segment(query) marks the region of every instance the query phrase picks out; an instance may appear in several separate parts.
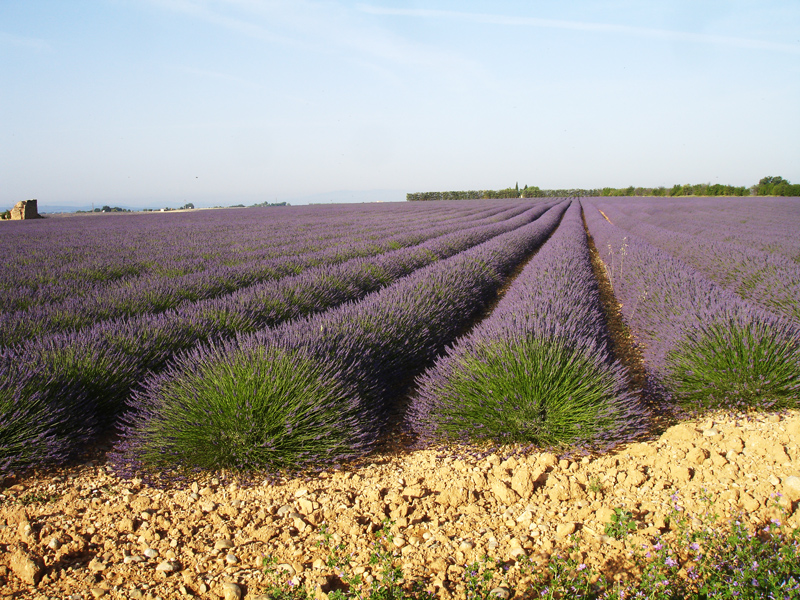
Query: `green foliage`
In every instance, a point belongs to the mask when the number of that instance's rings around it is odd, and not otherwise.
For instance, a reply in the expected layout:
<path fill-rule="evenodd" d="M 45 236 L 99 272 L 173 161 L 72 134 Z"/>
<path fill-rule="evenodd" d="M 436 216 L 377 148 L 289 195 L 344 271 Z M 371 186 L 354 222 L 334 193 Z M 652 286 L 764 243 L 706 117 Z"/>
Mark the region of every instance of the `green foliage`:
<path fill-rule="evenodd" d="M 266 201 L 264 202 L 250 205 L 250 207 L 271 207 L 290 206 L 290 203 L 286 202 L 277 202 L 271 203 Z"/>
<path fill-rule="evenodd" d="M 636 523 L 631 512 L 618 507 L 615 509 L 610 521 L 606 524 L 604 533 L 616 539 L 623 539 L 636 530 Z"/>
<path fill-rule="evenodd" d="M 596 196 L 600 195 L 600 190 L 572 189 L 542 190 L 535 186 L 526 186 L 520 191 L 516 183 L 515 186 L 499 190 L 476 190 L 433 192 L 407 193 L 406 201 L 466 200 L 471 199 L 494 199 L 548 197 L 573 197 Z"/>
<path fill-rule="evenodd" d="M 592 477 L 589 481 L 587 488 L 587 491 L 597 494 L 602 492 L 604 488 L 598 477 Z"/>
<path fill-rule="evenodd" d="M 329 600 L 349 600 L 353 599 L 376 600 L 416 600 L 433 598 L 431 594 L 423 590 L 420 582 L 407 582 L 401 568 L 395 565 L 396 557 L 391 549 L 393 538 L 390 521 L 384 520 L 383 526 L 375 534 L 375 540 L 369 563 L 380 573 L 368 584 L 360 575 L 350 574 L 346 571 L 350 563 L 349 556 L 343 554 L 345 543 L 334 546 L 325 524 L 320 528 L 322 538 L 320 545 L 331 549 L 327 562 L 328 567 L 334 570 L 344 585 L 344 589 L 334 589 L 328 595 Z"/>
<path fill-rule="evenodd" d="M 295 586 L 285 572 L 280 572 L 277 568 L 277 561 L 275 557 L 271 555 L 265 555 L 262 560 L 262 569 L 267 580 L 267 584 L 266 595 L 273 600 L 310 600 L 312 597 L 303 586 Z"/>
<path fill-rule="evenodd" d="M 793 184 L 779 176 L 769 176 L 761 179 L 755 189 L 757 195 L 792 196 L 800 196 L 800 184 Z"/>
<path fill-rule="evenodd" d="M 611 408 L 621 390 L 612 370 L 585 350 L 574 348 L 561 339 L 545 340 L 527 338 L 515 340 L 508 344 L 487 344 L 458 359 L 447 379 L 440 384 L 437 394 L 446 401 L 437 404 L 433 418 L 437 435 L 453 438 L 468 436 L 478 440 L 489 439 L 501 442 L 530 442 L 544 447 L 572 445 L 595 439 L 619 428 L 618 420 L 625 417 Z"/>
<path fill-rule="evenodd" d="M 154 393 L 159 415 L 144 423 L 137 439 L 138 453 L 144 463 L 152 466 L 181 464 L 207 469 L 229 468 L 274 469 L 296 468 L 312 457 L 330 460 L 353 454 L 353 432 L 348 420 L 357 410 L 348 403 L 350 398 L 335 376 L 326 371 L 323 365 L 281 349 L 255 346 L 204 359 L 196 367 L 166 378 Z"/>
<path fill-rule="evenodd" d="M 720 526 L 711 510 L 700 516 L 700 528 L 690 532 L 687 527 L 689 518 L 678 504 L 676 494 L 672 520 L 677 523 L 676 536 L 672 541 L 662 539 L 634 554 L 633 559 L 638 575 L 617 581 L 608 573 L 598 572 L 584 560 L 579 538 L 573 535 L 567 549 L 554 553 L 543 567 L 524 557 L 517 560 L 522 573 L 531 576 L 531 586 L 524 598 L 606 600 L 625 600 L 636 598 L 652 600 L 781 599 L 800 598 L 800 529 L 785 534 L 778 519 L 762 524 L 753 532 L 740 521 Z M 349 560 L 341 560 L 341 547 L 332 548 L 333 563 L 346 588 L 332 591 L 328 596 L 331 600 L 416 600 L 435 597 L 422 589 L 422 581 L 409 582 L 394 564 L 396 557 L 391 550 L 390 524 L 387 520 L 377 533 L 371 563 L 380 569 L 380 575 L 369 585 L 359 575 L 348 575 Z M 492 560 L 484 557 L 466 566 L 463 578 L 464 598 L 471 600 L 488 600 L 497 568 Z M 286 575 L 277 571 L 275 558 L 264 557 L 264 570 L 268 580 L 267 596 L 279 600 L 305 600 L 311 597 L 307 590 L 293 585 Z M 618 508 L 619 539 L 629 534 L 632 520 L 631 514 Z M 327 529 L 322 527 L 322 544 L 331 547 Z"/>
<path fill-rule="evenodd" d="M 484 555 L 479 561 L 475 561 L 470 565 L 466 566 L 465 596 L 466 600 L 485 600 L 491 598 L 490 592 L 492 588 L 492 581 L 494 577 L 496 565 L 493 560 Z"/>
<path fill-rule="evenodd" d="M 745 324 L 719 322 L 691 333 L 669 354 L 670 374 L 665 382 L 681 405 L 693 409 L 718 407 L 789 408 L 798 406 L 800 398 L 800 343 L 789 334 L 783 335 L 762 323 L 754 322 Z"/>
<path fill-rule="evenodd" d="M 517 183 L 516 187 L 499 190 L 480 190 L 407 193 L 406 201 L 420 201 L 510 198 L 561 197 L 624 196 L 747 196 L 751 195 L 751 189 L 745 186 L 736 186 L 721 184 L 701 183 L 699 184 L 677 184 L 668 189 L 662 186 L 653 187 L 630 186 L 623 188 L 605 187 L 601 189 L 541 189 L 535 186 L 525 186 L 521 191 Z M 755 188 L 757 195 L 800 196 L 800 185 L 793 185 L 779 177 L 763 178 Z"/>
<path fill-rule="evenodd" d="M 47 504 L 58 501 L 62 495 L 55 493 L 51 493 L 40 491 L 33 491 L 14 499 L 13 497 L 9 498 L 0 499 L 0 506 L 18 504 L 23 506 L 27 506 L 43 504 Z"/>
<path fill-rule="evenodd" d="M 550 600 L 565 598 L 599 598 L 603 581 L 594 570 L 580 560 L 580 548 L 577 536 L 572 536 L 570 547 L 563 552 L 558 552 L 552 555 L 544 570 L 537 572 L 534 563 L 529 559 L 523 563 L 523 567 L 533 575 L 534 581 L 532 586 L 535 593 L 532 597 Z"/>

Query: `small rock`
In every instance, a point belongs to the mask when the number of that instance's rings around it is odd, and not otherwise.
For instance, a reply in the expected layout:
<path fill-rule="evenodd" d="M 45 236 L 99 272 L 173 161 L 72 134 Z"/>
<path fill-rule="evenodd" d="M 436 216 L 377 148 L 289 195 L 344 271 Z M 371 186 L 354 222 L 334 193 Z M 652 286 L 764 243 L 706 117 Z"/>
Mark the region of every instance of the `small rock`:
<path fill-rule="evenodd" d="M 89 570 L 95 573 L 99 573 L 105 570 L 106 566 L 104 562 L 100 559 L 94 558 L 89 562 L 88 567 Z"/>
<path fill-rule="evenodd" d="M 761 506 L 760 502 L 748 494 L 741 494 L 739 500 L 740 503 L 744 509 L 748 512 L 754 512 L 760 508 Z"/>
<path fill-rule="evenodd" d="M 301 498 L 298 502 L 299 509 L 303 514 L 310 515 L 313 511 L 313 503 L 307 498 Z"/>
<path fill-rule="evenodd" d="M 214 545 L 214 550 L 223 550 L 233 548 L 234 544 L 232 540 L 227 538 L 225 538 L 216 541 Z"/>
<path fill-rule="evenodd" d="M 793 476 L 786 477 L 783 482 L 783 486 L 784 494 L 793 502 L 800 500 L 800 477 L 792 475 Z"/>
<path fill-rule="evenodd" d="M 101 598 L 105 596 L 107 592 L 108 591 L 104 588 L 97 586 L 95 586 L 90 589 L 90 592 L 94 598 Z"/>
<path fill-rule="evenodd" d="M 546 469 L 554 466 L 558 464 L 558 459 L 556 455 L 551 453 L 545 452 L 540 455 L 537 462 L 537 467 L 541 467 L 542 469 Z"/>
<path fill-rule="evenodd" d="M 405 488 L 402 493 L 402 496 L 409 498 L 419 498 L 424 496 L 424 491 L 421 486 L 417 485 L 413 485 Z"/>
<path fill-rule="evenodd" d="M 495 479 L 491 485 L 492 492 L 500 503 L 509 506 L 517 502 L 520 497 L 518 493 L 499 480 Z"/>
<path fill-rule="evenodd" d="M 240 587 L 236 584 L 232 582 L 227 582 L 222 585 L 222 589 L 223 595 L 224 600 L 240 600 L 242 597 L 242 592 Z"/>
<path fill-rule="evenodd" d="M 699 447 L 693 447 L 686 455 L 686 460 L 692 464 L 697 465 L 702 465 L 704 461 L 710 457 L 710 453 L 707 449 Z"/>
<path fill-rule="evenodd" d="M 137 555 L 131 555 L 127 550 L 123 550 L 123 560 L 124 564 L 139 563 L 144 561 L 144 557 Z"/>
<path fill-rule="evenodd" d="M 691 480 L 692 476 L 692 471 L 687 467 L 682 466 L 678 465 L 673 465 L 670 469 L 670 474 L 673 480 L 680 483 L 685 483 Z"/>
<path fill-rule="evenodd" d="M 610 523 L 615 513 L 613 509 L 608 507 L 602 507 L 596 511 L 596 517 L 600 523 L 605 524 Z"/>
<path fill-rule="evenodd" d="M 129 593 L 129 598 L 132 600 L 143 600 L 144 596 L 144 593 L 138 588 L 133 588 Z"/>
<path fill-rule="evenodd" d="M 36 557 L 28 554 L 21 549 L 17 549 L 10 558 L 9 565 L 17 577 L 25 583 L 37 585 L 42 576 L 44 568 L 42 562 Z"/>
<path fill-rule="evenodd" d="M 117 530 L 123 533 L 133 533 L 135 529 L 135 524 L 133 520 L 128 517 L 124 517 L 118 522 L 117 526 Z"/>
<path fill-rule="evenodd" d="M 180 564 L 176 561 L 164 561 L 159 563 L 155 570 L 168 573 L 174 572 L 180 570 Z"/>
<path fill-rule="evenodd" d="M 295 498 L 299 498 L 308 494 L 308 489 L 304 488 L 299 488 L 294 494 Z"/>
<path fill-rule="evenodd" d="M 489 592 L 489 596 L 494 598 L 498 598 L 501 600 L 507 600 L 510 596 L 510 589 L 503 587 L 496 587 Z"/>
<path fill-rule="evenodd" d="M 459 549 L 462 551 L 468 551 L 473 549 L 474 547 L 474 543 L 466 540 L 460 543 Z"/>
<path fill-rule="evenodd" d="M 230 565 L 238 564 L 239 560 L 236 555 L 232 554 L 233 553 L 228 553 L 226 556 L 226 563 Z"/>
<path fill-rule="evenodd" d="M 703 429 L 702 435 L 705 437 L 714 437 L 719 435 L 721 433 L 713 426 L 709 428 L 704 430 Z"/>
<path fill-rule="evenodd" d="M 148 558 L 152 559 L 158 556 L 158 551 L 155 549 L 149 547 L 144 550 L 143 554 Z"/>
<path fill-rule="evenodd" d="M 527 467 L 522 467 L 515 471 L 511 481 L 511 488 L 523 498 L 529 498 L 533 493 L 536 480 L 541 473 L 531 473 Z"/>
<path fill-rule="evenodd" d="M 556 532 L 559 537 L 566 537 L 574 533 L 576 529 L 576 524 L 572 522 L 567 523 L 563 523 L 557 526 Z"/>
<path fill-rule="evenodd" d="M 53 537 L 48 543 L 48 547 L 56 551 L 62 546 L 61 542 L 57 537 Z"/>

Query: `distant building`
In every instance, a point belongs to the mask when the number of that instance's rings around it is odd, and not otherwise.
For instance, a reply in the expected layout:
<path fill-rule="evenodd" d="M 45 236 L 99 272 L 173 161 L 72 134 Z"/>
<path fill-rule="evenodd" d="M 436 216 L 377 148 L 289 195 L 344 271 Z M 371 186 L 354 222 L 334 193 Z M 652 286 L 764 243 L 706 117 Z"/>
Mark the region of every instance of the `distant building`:
<path fill-rule="evenodd" d="M 39 218 L 37 200 L 32 198 L 31 200 L 21 201 L 16 204 L 10 211 L 10 218 L 13 220 L 22 220 Z"/>

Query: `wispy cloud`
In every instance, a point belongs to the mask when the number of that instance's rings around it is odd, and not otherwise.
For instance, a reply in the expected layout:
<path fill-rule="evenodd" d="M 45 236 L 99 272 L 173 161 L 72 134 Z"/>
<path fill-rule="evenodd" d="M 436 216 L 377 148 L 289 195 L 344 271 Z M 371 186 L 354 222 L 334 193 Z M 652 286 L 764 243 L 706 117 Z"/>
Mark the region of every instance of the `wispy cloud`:
<path fill-rule="evenodd" d="M 357 10 L 336 3 L 301 0 L 266 2 L 250 0 L 150 0 L 151 4 L 161 9 L 186 15 L 273 44 L 299 49 L 311 50 L 328 54 L 334 49 L 350 54 L 347 60 L 393 79 L 389 65 L 427 68 L 447 77 L 460 73 L 474 74 L 479 66 L 461 56 L 434 46 L 405 39 L 363 17 L 365 11 Z"/>
<path fill-rule="evenodd" d="M 441 19 L 458 20 L 485 24 L 526 27 L 567 30 L 603 33 L 672 41 L 679 41 L 773 51 L 800 55 L 800 45 L 780 43 L 739 37 L 687 32 L 613 24 L 536 18 L 441 10 L 421 9 L 403 9 L 389 8 L 359 3 L 358 9 L 368 14 L 433 19 Z"/>
<path fill-rule="evenodd" d="M 0 45 L 12 46 L 34 50 L 46 50 L 50 49 L 50 45 L 43 39 L 20 36 L 0 31 Z"/>
<path fill-rule="evenodd" d="M 210 6 L 211 3 L 201 0 L 150 0 L 151 4 L 161 9 L 182 14 L 256 38 L 269 42 L 287 46 L 299 46 L 298 41 L 295 37 L 277 33 L 273 28 L 261 23 L 229 14 L 224 7 L 235 8 L 242 3 L 236 2 L 230 2 L 224 3 L 216 10 Z"/>

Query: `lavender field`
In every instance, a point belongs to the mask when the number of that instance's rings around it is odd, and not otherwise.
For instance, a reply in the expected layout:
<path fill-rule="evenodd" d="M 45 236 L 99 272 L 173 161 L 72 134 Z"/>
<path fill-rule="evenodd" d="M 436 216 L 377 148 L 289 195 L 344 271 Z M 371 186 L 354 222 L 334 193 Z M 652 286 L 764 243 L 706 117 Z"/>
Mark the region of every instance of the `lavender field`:
<path fill-rule="evenodd" d="M 800 198 L 671 199 L 617 198 L 555 199 L 551 198 L 241 209 L 141 215 L 112 215 L 4 223 L 0 231 L 6 261 L 0 276 L 0 474 L 65 462 L 101 436 L 115 435 L 114 463 L 119 472 L 164 472 L 180 468 L 271 470 L 338 462 L 369 453 L 387 432 L 407 431 L 420 444 L 458 442 L 521 443 L 563 450 L 601 450 L 649 432 L 652 417 L 687 410 L 796 407 L 800 400 L 800 243 Z M 610 290 L 612 305 L 619 306 L 629 342 L 639 350 L 646 384 L 634 384 L 609 325 L 609 299 L 601 300 L 601 288 Z"/>

